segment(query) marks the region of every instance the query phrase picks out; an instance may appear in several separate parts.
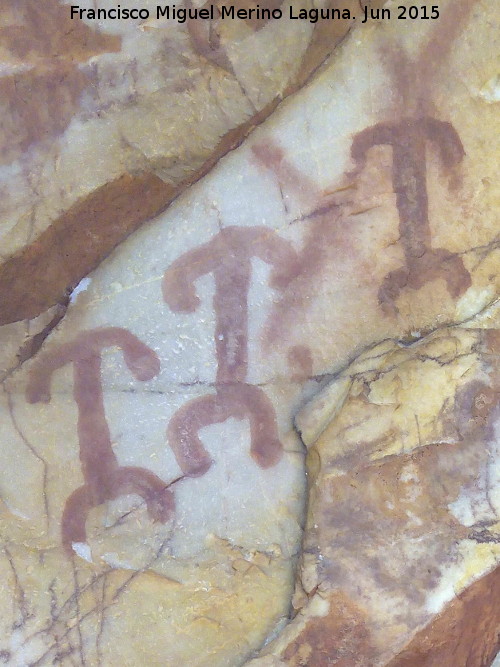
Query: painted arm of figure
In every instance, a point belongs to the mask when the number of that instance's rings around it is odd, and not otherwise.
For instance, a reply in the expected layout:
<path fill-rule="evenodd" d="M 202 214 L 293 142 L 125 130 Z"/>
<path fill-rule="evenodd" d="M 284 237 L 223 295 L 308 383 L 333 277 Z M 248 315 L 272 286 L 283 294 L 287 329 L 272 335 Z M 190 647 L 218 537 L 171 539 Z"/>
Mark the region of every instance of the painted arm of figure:
<path fill-rule="evenodd" d="M 194 312 L 199 305 L 200 301 L 196 293 L 195 282 L 201 276 L 212 272 L 217 268 L 218 260 L 215 246 L 217 241 L 213 240 L 186 253 L 174 261 L 170 267 L 165 272 L 162 283 L 162 291 L 164 300 L 174 312 Z"/>
<path fill-rule="evenodd" d="M 448 170 L 460 163 L 465 155 L 463 145 L 458 134 L 451 123 L 437 120 L 433 118 L 428 117 L 421 120 L 423 127 L 422 134 L 428 138 L 434 145 L 438 151 L 444 169 Z"/>
<path fill-rule="evenodd" d="M 72 341 L 44 354 L 32 367 L 26 391 L 26 398 L 29 403 L 49 402 L 51 397 L 50 385 L 53 373 L 67 364 L 95 356 L 100 356 L 103 348 L 116 346 L 122 349 L 125 362 L 127 366 L 136 379 L 146 381 L 156 376 L 160 369 L 160 362 L 156 354 L 129 331 L 118 327 L 106 327 L 83 332 Z"/>
<path fill-rule="evenodd" d="M 273 270 L 271 274 L 269 283 L 272 288 L 277 289 L 283 289 L 299 274 L 301 267 L 297 253 L 290 242 L 277 235 L 273 230 L 265 228 L 253 228 L 251 241 L 253 250 L 253 254 L 271 266 Z"/>
<path fill-rule="evenodd" d="M 354 136 L 351 147 L 351 156 L 359 167 L 364 165 L 367 151 L 371 148 L 378 145 L 395 145 L 398 141 L 397 134 L 397 130 L 395 126 L 389 123 L 380 123 L 367 128 L 361 131 Z"/>

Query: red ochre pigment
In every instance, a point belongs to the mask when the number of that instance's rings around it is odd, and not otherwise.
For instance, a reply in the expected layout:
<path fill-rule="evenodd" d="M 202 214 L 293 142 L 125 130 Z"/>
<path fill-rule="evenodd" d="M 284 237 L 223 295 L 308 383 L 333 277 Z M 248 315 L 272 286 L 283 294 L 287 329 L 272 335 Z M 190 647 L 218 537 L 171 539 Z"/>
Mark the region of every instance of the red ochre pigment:
<path fill-rule="evenodd" d="M 403 288 L 419 289 L 428 282 L 441 277 L 445 280 L 450 295 L 455 298 L 464 293 L 471 284 L 470 274 L 465 268 L 461 257 L 443 248 L 432 249 L 428 210 L 426 154 L 426 141 L 430 142 L 436 147 L 444 170 L 448 172 L 463 159 L 464 151 L 460 138 L 451 124 L 428 117 L 403 119 L 396 123 L 381 123 L 365 129 L 355 136 L 352 143 L 351 154 L 359 170 L 364 166 L 367 150 L 378 145 L 391 145 L 393 157 L 392 180 L 399 217 L 400 240 L 404 250 L 406 266 L 391 272 L 385 278 L 379 291 L 379 303 L 388 310 L 395 310 L 395 301 Z"/>
<path fill-rule="evenodd" d="M 251 259 L 256 256 L 273 267 L 270 286 L 277 289 L 284 288 L 298 268 L 297 257 L 291 244 L 266 227 L 243 227 L 231 226 L 222 230 L 209 242 L 188 252 L 176 260 L 165 273 L 162 287 L 165 301 L 174 312 L 193 312 L 199 303 L 194 283 L 202 274 L 213 273 L 215 280 L 215 294 L 213 303 L 216 316 L 215 339 L 217 361 L 216 394 L 195 399 L 181 408 L 170 421 L 167 432 L 168 441 L 184 474 L 191 476 L 202 476 L 213 463 L 198 436 L 198 431 L 209 424 L 220 423 L 231 417 L 238 419 L 249 418 L 251 431 L 251 455 L 260 467 L 265 468 L 275 465 L 282 457 L 282 446 L 279 439 L 274 408 L 262 389 L 246 383 L 248 364 L 248 294 L 251 277 Z"/>
<path fill-rule="evenodd" d="M 72 341 L 40 356 L 31 371 L 26 391 L 28 403 L 49 402 L 51 398 L 50 387 L 53 372 L 72 362 L 74 380 L 73 393 L 78 409 L 78 433 L 82 471 L 85 483 L 71 494 L 66 502 L 62 520 L 62 541 L 67 552 L 71 555 L 73 542 L 86 542 L 86 519 L 92 508 L 123 495 L 136 494 L 143 498 L 146 503 L 149 515 L 154 520 L 166 522 L 174 511 L 173 495 L 167 484 L 150 471 L 140 467 L 121 467 L 112 449 L 110 434 L 105 414 L 101 377 L 101 359 L 103 347 L 121 347 L 126 365 L 137 380 L 146 381 L 156 376 L 160 368 L 160 363 L 156 353 L 126 330 L 118 327 L 108 327 L 83 332 Z"/>

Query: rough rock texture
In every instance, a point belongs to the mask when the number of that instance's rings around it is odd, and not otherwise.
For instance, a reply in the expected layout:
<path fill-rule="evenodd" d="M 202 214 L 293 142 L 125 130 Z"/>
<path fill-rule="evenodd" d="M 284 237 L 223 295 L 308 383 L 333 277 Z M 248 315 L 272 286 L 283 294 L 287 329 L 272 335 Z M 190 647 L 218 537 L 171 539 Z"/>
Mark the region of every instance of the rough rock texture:
<path fill-rule="evenodd" d="M 238 280 L 246 253 L 260 255 L 273 267 L 273 278 L 253 275 L 253 300 L 280 280 L 281 265 L 294 257 L 290 244 L 275 235 L 276 256 L 268 256 L 270 229 L 248 228 L 228 228 L 228 234 L 205 228 L 206 247 L 194 257 L 190 246 L 200 244 L 201 228 L 183 223 L 195 213 L 187 202 L 168 224 L 156 224 L 128 246 L 143 250 L 119 252 L 92 276 L 92 282 L 39 353 L 3 384 L 2 419 L 5 465 L 2 477 L 2 533 L 5 537 L 2 649 L 13 663 L 48 664 L 63 654 L 82 663 L 239 665 L 288 614 L 293 584 L 293 570 L 299 545 L 304 493 L 302 448 L 288 414 L 300 390 L 300 382 L 258 381 L 246 361 L 248 338 L 235 339 L 235 322 L 225 306 L 210 307 L 213 288 L 209 280 L 197 281 L 196 290 L 200 302 L 194 316 L 189 312 L 196 299 L 193 280 L 212 269 L 201 261 L 221 265 L 219 281 Z M 233 241 L 249 241 L 233 265 L 227 263 Z M 22 471 L 24 484 L 18 484 L 11 465 Z M 251 313 L 249 327 L 254 327 L 259 313 Z"/>
<path fill-rule="evenodd" d="M 296 423 L 308 447 L 309 507 L 303 550 L 301 575 L 302 599 L 297 593 L 296 604 L 304 607 L 279 643 L 280 664 L 413 665 L 489 665 L 497 651 L 500 620 L 498 577 L 500 558 L 500 465 L 498 449 L 500 422 L 500 329 L 475 329 L 462 327 L 443 328 L 408 347 L 388 340 L 366 351 L 300 413 Z M 498 313 L 488 325 L 499 327 Z M 477 578 L 493 569 L 483 580 Z"/>
<path fill-rule="evenodd" d="M 130 236 L 62 303 L 29 323 L 11 323 L 1 328 L 3 379 L 0 403 L 1 658 L 8 664 L 240 665 L 255 658 L 255 665 L 490 665 L 498 648 L 498 390 L 500 253 L 498 215 L 497 11 L 487 0 L 443 2 L 439 21 L 385 19 L 356 28 L 324 70 L 276 110 L 271 118 L 164 212 Z M 116 211 L 130 232 L 136 224 L 127 203 L 127 190 L 135 187 L 134 206 L 147 218 L 159 203 L 165 177 L 160 168 L 154 175 L 124 175 L 88 196 L 96 229 Z M 53 223 L 23 252 L 35 268 L 43 233 L 64 245 L 74 232 L 81 257 L 87 252 L 77 204 L 67 212 L 70 227 Z M 69 278 L 73 255 L 46 268 L 46 289 Z M 3 265 L 11 289 L 18 275 L 8 259 Z M 150 130 L 144 126 L 144 139 L 155 145 Z M 122 125 L 109 119 L 110 133 Z"/>
<path fill-rule="evenodd" d="M 34 317 L 58 302 L 128 234 L 165 207 L 181 191 L 205 172 L 275 108 L 280 99 L 299 87 L 326 58 L 350 28 L 352 20 L 313 24 L 305 21 L 187 20 L 184 24 L 156 15 L 156 1 L 142 2 L 139 7 L 150 10 L 150 20 L 112 20 L 71 19 L 70 4 L 61 0 L 3 0 L 0 33 L 0 107 L 3 119 L 0 140 L 1 189 L 0 220 L 0 325 Z M 290 2 L 261 2 L 261 6 L 280 7 L 287 16 Z M 106 0 L 96 4 L 102 9 L 114 7 L 117 3 Z M 253 4 L 242 1 L 236 6 L 247 10 Z M 358 5 L 349 0 L 346 6 Z"/>

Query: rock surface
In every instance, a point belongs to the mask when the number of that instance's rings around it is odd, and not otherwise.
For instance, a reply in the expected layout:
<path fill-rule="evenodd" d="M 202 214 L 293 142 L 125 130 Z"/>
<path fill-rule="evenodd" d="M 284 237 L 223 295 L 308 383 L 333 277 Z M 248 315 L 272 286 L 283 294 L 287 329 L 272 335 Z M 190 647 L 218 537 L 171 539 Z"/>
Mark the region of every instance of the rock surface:
<path fill-rule="evenodd" d="M 254 665 L 490 665 L 498 648 L 499 376 L 498 298 L 500 281 L 497 167 L 499 123 L 495 105 L 498 44 L 495 8 L 485 0 L 442 3 L 440 21 L 373 20 L 355 29 L 326 68 L 161 215 L 145 224 L 117 248 L 73 293 L 71 302 L 40 315 L 23 343 L 26 323 L 12 323 L 0 329 L 4 371 L 0 413 L 2 576 L 0 656 L 7 664 L 123 664 Z M 166 176 L 158 171 L 153 178 L 125 176 L 113 196 L 89 194 L 97 224 L 117 212 L 127 221 L 128 182 L 135 190 L 142 217 L 151 217 Z M 69 228 L 51 224 L 45 233 L 65 244 Z M 54 260 L 46 275 L 48 289 L 56 283 L 50 273 L 68 271 Z M 89 45 L 111 48 L 91 31 Z M 36 243 L 25 251 L 36 267 Z"/>
<path fill-rule="evenodd" d="M 318 24 L 294 20 L 188 20 L 184 22 L 156 14 L 158 3 L 148 0 L 141 3 L 141 9 L 149 11 L 150 19 L 108 19 L 71 18 L 71 6 L 97 9 L 90 1 L 76 6 L 62 0 L 3 0 L 0 34 L 0 100 L 3 123 L 0 138 L 1 187 L 0 224 L 0 324 L 33 318 L 57 303 L 123 239 L 146 220 L 161 212 L 180 191 L 206 172 L 274 109 L 279 100 L 303 84 L 346 34 L 353 21 L 347 20 Z M 290 2 L 261 2 L 261 8 L 275 7 L 288 16 Z M 101 12 L 114 8 L 115 3 L 107 0 L 97 3 Z M 249 9 L 253 3 L 241 1 L 236 8 Z M 178 11 L 192 7 L 189 2 L 177 5 Z M 347 0 L 347 7 L 358 6 L 354 0 Z"/>
<path fill-rule="evenodd" d="M 500 484 L 499 436 L 500 422 L 499 312 L 488 320 L 487 328 L 450 327 L 441 329 L 408 347 L 390 340 L 370 348 L 342 373 L 297 416 L 297 425 L 308 448 L 309 507 L 302 558 L 301 580 L 303 609 L 278 642 L 279 664 L 350 664 L 354 665 L 489 664 L 496 653 L 500 615 L 498 604 L 498 566 L 500 562 Z M 479 621 L 475 629 L 471 618 L 474 607 Z M 493 570 L 490 574 L 463 593 L 480 576 Z M 459 603 L 468 610 L 463 615 Z"/>

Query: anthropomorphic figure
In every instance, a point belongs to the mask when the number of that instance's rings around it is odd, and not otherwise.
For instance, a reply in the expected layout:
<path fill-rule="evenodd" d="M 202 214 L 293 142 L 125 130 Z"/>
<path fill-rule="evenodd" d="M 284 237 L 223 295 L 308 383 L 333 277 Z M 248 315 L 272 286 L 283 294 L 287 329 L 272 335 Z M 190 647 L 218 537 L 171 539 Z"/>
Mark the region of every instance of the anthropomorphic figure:
<path fill-rule="evenodd" d="M 449 171 L 463 159 L 464 151 L 460 138 L 451 124 L 425 116 L 405 119 L 395 123 L 385 122 L 369 127 L 355 135 L 351 148 L 351 154 L 357 165 L 357 169 L 361 169 L 365 163 L 367 151 L 376 145 L 391 145 L 393 153 L 392 181 L 399 217 L 399 233 L 405 256 L 405 266 L 388 274 L 379 290 L 379 302 L 389 310 L 395 310 L 394 302 L 403 288 L 420 289 L 428 280 L 440 277 L 446 281 L 448 292 L 455 298 L 461 295 L 471 284 L 470 276 L 459 256 L 441 248 L 435 249 L 431 248 L 431 234 L 428 211 L 426 143 L 430 142 L 436 147 L 444 170 Z"/>
<path fill-rule="evenodd" d="M 49 352 L 41 354 L 31 371 L 26 394 L 29 403 L 49 402 L 51 398 L 50 386 L 53 372 L 69 363 L 73 364 L 73 393 L 78 409 L 78 435 L 84 484 L 70 495 L 66 502 L 62 520 L 62 541 L 67 552 L 72 553 L 72 543 L 86 542 L 86 519 L 91 509 L 108 501 L 127 494 L 138 494 L 146 502 L 148 513 L 153 520 L 167 522 L 174 510 L 173 494 L 166 483 L 146 468 L 120 466 L 112 448 L 110 433 L 105 414 L 101 376 L 101 358 L 104 347 L 119 347 L 123 352 L 125 363 L 135 378 L 141 381 L 150 380 L 159 373 L 160 363 L 156 353 L 126 330 L 118 327 L 107 327 L 83 332 L 71 342 L 63 344 Z"/>
<path fill-rule="evenodd" d="M 263 227 L 245 227 L 231 226 L 221 230 L 211 241 L 186 253 L 175 261 L 165 273 L 162 287 L 165 301 L 174 312 L 194 312 L 199 303 L 194 282 L 204 274 L 213 273 L 215 280 L 215 294 L 213 303 L 216 316 L 215 339 L 217 363 L 216 394 L 192 400 L 178 411 L 171 420 L 168 429 L 169 443 L 184 474 L 190 476 L 199 476 L 207 471 L 212 462 L 198 435 L 198 431 L 209 424 L 220 423 L 231 417 L 250 420 L 251 431 L 251 455 L 260 467 L 266 468 L 276 464 L 282 455 L 282 447 L 278 434 L 274 409 L 264 392 L 258 387 L 247 383 L 248 353 L 248 294 L 250 286 L 252 257 L 258 257 L 273 267 L 270 282 L 271 287 L 278 289 L 285 286 L 298 268 L 297 256 L 291 244 L 278 236 L 273 230 Z"/>

